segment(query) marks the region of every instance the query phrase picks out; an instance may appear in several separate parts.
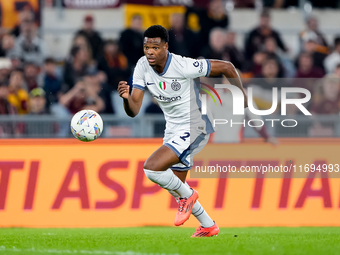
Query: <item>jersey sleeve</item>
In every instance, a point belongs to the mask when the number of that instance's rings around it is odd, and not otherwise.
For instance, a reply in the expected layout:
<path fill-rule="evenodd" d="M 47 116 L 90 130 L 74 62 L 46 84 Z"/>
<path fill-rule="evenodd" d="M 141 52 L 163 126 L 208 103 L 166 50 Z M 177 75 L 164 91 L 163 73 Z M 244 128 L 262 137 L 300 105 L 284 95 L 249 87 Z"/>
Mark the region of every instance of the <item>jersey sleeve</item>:
<path fill-rule="evenodd" d="M 144 74 L 141 62 L 141 60 L 139 60 L 136 65 L 133 74 L 132 87 L 135 88 L 139 89 L 143 91 L 145 90 Z"/>
<path fill-rule="evenodd" d="M 184 76 L 188 78 L 196 78 L 210 75 L 211 65 L 210 60 L 206 59 L 195 59 L 183 57 L 184 66 L 183 73 L 184 71 Z"/>

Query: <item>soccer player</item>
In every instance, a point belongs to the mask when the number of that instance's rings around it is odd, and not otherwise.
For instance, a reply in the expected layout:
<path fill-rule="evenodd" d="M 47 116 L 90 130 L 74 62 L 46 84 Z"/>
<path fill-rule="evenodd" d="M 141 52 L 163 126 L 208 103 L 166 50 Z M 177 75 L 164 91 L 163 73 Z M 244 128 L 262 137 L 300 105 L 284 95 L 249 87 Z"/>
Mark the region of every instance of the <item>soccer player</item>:
<path fill-rule="evenodd" d="M 148 28 L 144 33 L 144 56 L 138 60 L 134 72 L 131 96 L 129 92 L 129 86 L 125 80 L 118 83 L 118 94 L 123 98 L 124 108 L 128 116 L 135 117 L 139 112 L 146 87 L 157 101 L 165 116 L 166 128 L 162 146 L 153 153 L 144 164 L 144 172 L 150 180 L 168 191 L 171 195 L 175 197 L 179 205 L 174 224 L 178 226 L 183 224 L 189 217 L 191 213 L 195 216 L 200 223 L 192 237 L 207 237 L 217 235 L 219 231 L 218 227 L 205 211 L 198 201 L 198 193 L 185 182 L 188 171 L 193 166 L 193 156 L 199 152 L 207 143 L 210 135 L 214 130 L 209 118 L 201 114 L 201 104 L 198 93 L 198 88 L 195 84 L 193 79 L 205 76 L 213 76 L 224 75 L 228 78 L 233 78 L 235 85 L 243 91 L 243 87 L 237 72 L 232 64 L 226 61 L 202 59 L 198 60 L 184 57 L 168 52 L 168 33 L 166 29 L 158 24 Z M 247 97 L 248 96 L 244 95 L 246 107 Z"/>

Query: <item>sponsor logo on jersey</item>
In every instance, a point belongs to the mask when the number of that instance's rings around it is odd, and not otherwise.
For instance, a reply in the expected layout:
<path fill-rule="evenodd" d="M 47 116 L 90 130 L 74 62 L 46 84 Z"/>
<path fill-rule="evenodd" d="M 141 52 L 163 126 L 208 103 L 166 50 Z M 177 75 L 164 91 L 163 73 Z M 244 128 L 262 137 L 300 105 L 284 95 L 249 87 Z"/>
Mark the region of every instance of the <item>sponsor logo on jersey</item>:
<path fill-rule="evenodd" d="M 193 64 L 194 67 L 198 67 L 199 66 L 199 62 L 197 61 L 196 60 Z"/>
<path fill-rule="evenodd" d="M 202 73 L 203 69 L 203 61 L 200 61 L 200 67 L 198 72 L 201 73 Z"/>
<path fill-rule="evenodd" d="M 181 85 L 178 81 L 177 83 L 177 80 L 173 80 L 173 82 L 171 84 L 171 88 L 175 91 L 177 91 L 181 89 Z"/>
<path fill-rule="evenodd" d="M 153 96 L 160 101 L 167 102 L 172 102 L 176 101 L 181 100 L 181 96 L 171 97 L 166 97 L 162 95 L 158 95 L 160 96 Z"/>
<path fill-rule="evenodd" d="M 145 83 L 148 85 L 154 85 L 156 83 L 150 82 Z"/>

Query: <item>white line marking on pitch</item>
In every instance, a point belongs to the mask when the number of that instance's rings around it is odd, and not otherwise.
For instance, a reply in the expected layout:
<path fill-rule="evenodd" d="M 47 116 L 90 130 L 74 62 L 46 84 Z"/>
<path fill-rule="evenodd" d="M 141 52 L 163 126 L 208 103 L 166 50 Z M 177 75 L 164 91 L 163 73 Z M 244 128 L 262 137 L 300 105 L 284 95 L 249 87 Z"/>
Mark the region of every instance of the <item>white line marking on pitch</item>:
<path fill-rule="evenodd" d="M 21 249 L 14 247 L 8 248 L 4 246 L 0 246 L 0 251 L 19 252 L 29 252 L 44 253 L 48 253 L 69 254 L 91 254 L 118 255 L 181 255 L 177 253 L 176 254 L 156 253 L 148 253 L 129 251 L 124 252 L 114 251 L 110 251 L 90 250 L 68 250 L 48 249 L 37 249 L 33 248 L 25 249 Z"/>

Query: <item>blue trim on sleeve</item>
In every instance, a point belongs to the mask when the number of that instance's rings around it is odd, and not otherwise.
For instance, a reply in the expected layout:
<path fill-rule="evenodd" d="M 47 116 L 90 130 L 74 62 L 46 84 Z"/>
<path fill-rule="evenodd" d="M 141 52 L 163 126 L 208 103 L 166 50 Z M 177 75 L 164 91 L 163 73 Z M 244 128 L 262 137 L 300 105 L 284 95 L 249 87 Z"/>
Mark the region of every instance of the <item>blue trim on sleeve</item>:
<path fill-rule="evenodd" d="M 137 84 L 133 84 L 132 87 L 143 91 L 145 90 L 145 87 Z"/>
<path fill-rule="evenodd" d="M 208 67 L 207 68 L 207 72 L 206 76 L 207 78 L 210 74 L 211 68 L 211 64 L 209 59 L 206 59 Z"/>

